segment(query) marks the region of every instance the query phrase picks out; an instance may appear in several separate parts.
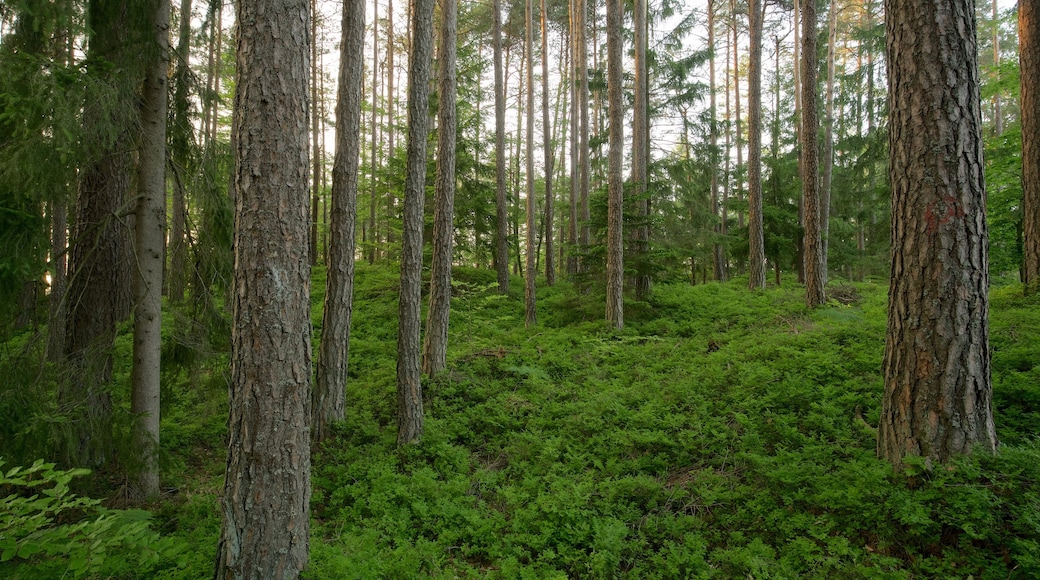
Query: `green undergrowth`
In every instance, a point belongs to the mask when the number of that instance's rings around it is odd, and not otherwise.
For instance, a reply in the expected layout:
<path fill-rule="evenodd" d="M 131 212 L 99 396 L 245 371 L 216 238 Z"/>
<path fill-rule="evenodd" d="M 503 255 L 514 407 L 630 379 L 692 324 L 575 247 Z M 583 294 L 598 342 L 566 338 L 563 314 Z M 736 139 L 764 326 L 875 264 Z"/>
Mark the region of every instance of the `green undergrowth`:
<path fill-rule="evenodd" d="M 998 455 L 975 454 L 929 471 L 915 461 L 899 476 L 875 457 L 885 326 L 885 285 L 831 281 L 827 306 L 811 312 L 804 306 L 802 287 L 792 285 L 749 293 L 745 279 L 702 285 L 657 285 L 648 301 L 626 301 L 626 328 L 615 332 L 603 323 L 603 294 L 576 290 L 566 282 L 538 289 L 538 326 L 524 328 L 523 280 L 513 277 L 509 296 L 499 295 L 494 271 L 460 268 L 455 271 L 447 372 L 423 380 L 427 430 L 419 445 L 396 448 L 395 375 L 398 280 L 396 267 L 357 265 L 346 418 L 314 456 L 310 578 L 1008 578 L 1040 578 L 1040 298 L 1022 296 L 1020 285 L 1001 287 L 990 294 L 995 416 L 1001 445 Z M 226 443 L 229 320 L 210 304 L 167 308 L 163 351 L 163 500 L 152 506 L 149 527 L 177 544 L 176 558 L 150 559 L 151 569 L 112 568 L 117 578 L 199 578 L 211 576 L 220 522 L 219 507 Z M 34 421 L 0 425 L 0 434 L 30 454 L 33 439 L 66 432 L 55 408 L 28 404 L 61 379 L 50 366 L 24 363 L 39 346 L 22 337 L 6 345 L 0 370 L 31 388 L 3 390 L 6 417 L 33 412 Z M 324 271 L 314 273 L 312 316 L 316 353 L 324 295 Z M 119 342 L 114 395 L 127 390 L 129 341 Z M 14 569 L 26 577 L 59 565 L 37 558 L 37 565 Z M 113 543 L 110 556 L 117 564 L 134 558 Z"/>
<path fill-rule="evenodd" d="M 725 284 L 657 286 L 649 302 L 629 302 L 626 329 L 610 332 L 601 321 L 603 297 L 576 292 L 565 283 L 539 291 L 539 325 L 525 330 L 519 280 L 511 296 L 498 296 L 492 272 L 461 270 L 456 272 L 448 371 L 425 382 L 426 433 L 421 444 L 401 450 L 395 447 L 393 366 L 396 280 L 385 271 L 360 269 L 351 357 L 348 418 L 315 457 L 311 578 L 491 577 L 496 578 L 794 578 L 1035 577 L 1040 575 L 1040 445 L 1035 437 L 1040 401 L 1040 386 L 1032 361 L 1040 360 L 1040 303 L 1005 289 L 994 294 L 992 322 L 997 421 L 1004 444 L 999 455 L 967 457 L 931 472 L 916 465 L 899 477 L 874 455 L 882 383 L 879 374 L 884 345 L 886 287 L 869 284 L 831 284 L 831 303 L 816 311 L 806 310 L 799 286 L 749 293 L 741 279 Z"/>

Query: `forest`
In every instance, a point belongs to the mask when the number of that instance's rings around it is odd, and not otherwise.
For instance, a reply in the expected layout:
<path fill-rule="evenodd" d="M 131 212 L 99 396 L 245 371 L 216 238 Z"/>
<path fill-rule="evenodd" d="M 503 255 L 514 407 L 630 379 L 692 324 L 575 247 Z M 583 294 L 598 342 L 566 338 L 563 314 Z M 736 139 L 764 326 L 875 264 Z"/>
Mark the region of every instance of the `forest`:
<path fill-rule="evenodd" d="M 7 578 L 1040 578 L 1040 5 L 1009 0 L 411 0 L 178 0 L 0 0 L 0 576 Z"/>

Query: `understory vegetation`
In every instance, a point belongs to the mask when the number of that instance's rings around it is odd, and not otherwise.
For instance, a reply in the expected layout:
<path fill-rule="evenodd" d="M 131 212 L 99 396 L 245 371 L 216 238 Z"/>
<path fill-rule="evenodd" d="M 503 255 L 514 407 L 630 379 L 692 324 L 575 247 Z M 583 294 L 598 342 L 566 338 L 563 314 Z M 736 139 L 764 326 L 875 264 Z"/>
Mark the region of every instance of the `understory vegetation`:
<path fill-rule="evenodd" d="M 514 295 L 498 296 L 494 271 L 456 269 L 447 372 L 425 381 L 426 431 L 420 444 L 399 449 L 395 445 L 395 344 L 398 271 L 388 266 L 357 266 L 347 419 L 314 455 L 310 578 L 796 578 L 1040 577 L 1040 298 L 1022 296 L 1021 285 L 992 290 L 991 335 L 995 413 L 1002 448 L 995 456 L 976 454 L 939 467 L 915 463 L 901 476 L 875 457 L 875 433 L 880 407 L 886 285 L 831 280 L 828 306 L 810 312 L 804 305 L 802 288 L 794 284 L 749 294 L 745 279 L 703 285 L 661 284 L 648 302 L 627 302 L 625 330 L 609 331 L 602 322 L 603 296 L 564 284 L 539 289 L 539 326 L 524 329 L 522 285 L 514 279 Z M 210 576 L 220 525 L 218 498 L 224 468 L 228 329 L 225 318 L 203 319 L 187 307 L 167 313 L 164 335 L 164 500 L 152 507 L 152 517 L 136 516 L 131 541 L 106 543 L 106 557 L 136 563 L 149 529 L 159 532 L 145 568 L 76 564 L 42 548 L 22 556 L 7 549 L 25 538 L 24 523 L 0 521 L 1 575 L 27 578 L 103 574 L 119 577 L 200 578 Z M 50 402 L 58 377 L 42 361 L 42 343 L 28 332 L 1 346 L 0 425 L 5 466 L 33 464 L 32 453 L 53 455 L 61 449 L 62 411 Z M 117 513 L 121 482 L 102 473 L 74 480 L 58 472 L 61 486 L 84 480 L 82 492 L 107 499 L 102 515 Z M 97 515 L 76 502 L 39 526 L 56 537 L 74 539 L 82 522 Z M 119 341 L 114 397 L 128 407 L 129 341 Z M 30 495 L 11 484 L 18 472 L 0 482 L 4 510 Z M 323 272 L 316 271 L 312 296 L 316 337 L 321 323 Z"/>

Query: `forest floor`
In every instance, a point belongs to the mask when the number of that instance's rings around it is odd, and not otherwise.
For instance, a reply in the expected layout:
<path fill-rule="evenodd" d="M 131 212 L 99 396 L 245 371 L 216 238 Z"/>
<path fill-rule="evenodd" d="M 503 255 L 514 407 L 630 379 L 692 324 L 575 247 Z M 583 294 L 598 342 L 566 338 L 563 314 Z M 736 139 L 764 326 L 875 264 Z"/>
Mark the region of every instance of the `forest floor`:
<path fill-rule="evenodd" d="M 930 471 L 916 461 L 900 476 L 875 456 L 875 430 L 881 405 L 886 285 L 832 281 L 827 306 L 810 312 L 797 284 L 748 293 L 745 280 L 699 285 L 657 285 L 649 302 L 626 302 L 626 329 L 612 332 L 603 322 L 603 297 L 565 284 L 539 289 L 538 326 L 523 328 L 522 281 L 514 277 L 510 296 L 497 295 L 494 272 L 459 268 L 455 273 L 447 372 L 423 382 L 427 426 L 421 443 L 399 450 L 395 444 L 396 269 L 358 265 L 350 353 L 347 418 L 314 455 L 310 578 L 801 578 L 1040 577 L 1040 298 L 1022 298 L 1020 285 L 997 288 L 990 294 L 995 415 L 1001 447 L 997 456 L 977 454 Z M 217 347 L 227 335 L 188 324 L 186 313 L 173 313 L 166 338 L 163 430 L 168 498 L 155 508 L 154 528 L 187 544 L 186 557 L 152 578 L 201 578 L 210 576 L 220 524 L 218 497 L 222 488 L 228 354 Z M 317 271 L 312 298 L 316 339 L 320 334 L 324 275 Z"/>

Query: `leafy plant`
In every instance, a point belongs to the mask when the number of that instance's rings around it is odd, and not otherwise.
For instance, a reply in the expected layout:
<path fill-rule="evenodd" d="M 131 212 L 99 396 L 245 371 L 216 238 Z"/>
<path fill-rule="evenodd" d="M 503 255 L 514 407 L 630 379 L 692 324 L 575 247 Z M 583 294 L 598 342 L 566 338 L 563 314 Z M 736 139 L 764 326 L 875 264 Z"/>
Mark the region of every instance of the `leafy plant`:
<path fill-rule="evenodd" d="M 175 539 L 162 537 L 150 528 L 151 513 L 141 510 L 115 510 L 102 507 L 99 500 L 78 496 L 70 491 L 70 483 L 73 478 L 90 474 L 86 469 L 59 470 L 53 464 L 38 460 L 29 468 L 11 467 L 5 474 L 0 469 L 0 488 L 12 492 L 0 501 L 0 571 L 12 578 L 34 578 L 56 576 L 79 578 L 94 576 L 140 576 L 163 566 L 184 564 L 183 546 Z"/>

